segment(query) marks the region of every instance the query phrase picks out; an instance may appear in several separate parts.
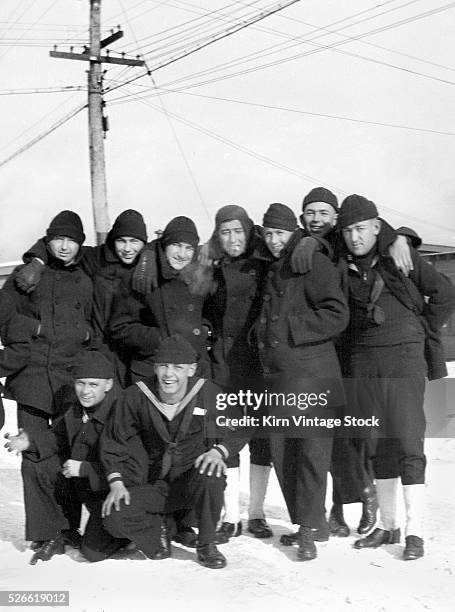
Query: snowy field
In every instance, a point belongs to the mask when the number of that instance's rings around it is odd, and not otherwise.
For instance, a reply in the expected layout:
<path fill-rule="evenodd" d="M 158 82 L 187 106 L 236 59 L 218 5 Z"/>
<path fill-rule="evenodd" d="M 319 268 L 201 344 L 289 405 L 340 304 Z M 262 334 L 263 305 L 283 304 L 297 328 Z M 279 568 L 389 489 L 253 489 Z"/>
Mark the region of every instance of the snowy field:
<path fill-rule="evenodd" d="M 259 611 L 340 611 L 361 612 L 430 611 L 441 612 L 455 609 L 455 499 L 454 490 L 455 438 L 427 439 L 428 464 L 425 557 L 412 563 L 401 560 L 403 544 L 385 546 L 380 549 L 358 551 L 351 548 L 356 536 L 352 529 L 350 538 L 331 538 L 329 542 L 317 544 L 319 557 L 312 562 L 300 563 L 295 561 L 296 549 L 280 546 L 279 536 L 292 530 L 276 479 L 272 474 L 266 501 L 267 516 L 276 536 L 270 540 L 258 540 L 245 534 L 220 547 L 228 560 L 228 567 L 217 571 L 206 569 L 195 563 L 195 552 L 173 544 L 173 558 L 158 562 L 144 559 L 130 560 L 110 560 L 97 564 L 88 564 L 75 549 L 67 548 L 66 556 L 56 556 L 51 561 L 33 566 L 28 565 L 31 553 L 23 539 L 24 518 L 19 458 L 8 454 L 2 444 L 0 453 L 0 590 L 68 590 L 70 594 L 70 610 L 75 612 L 148 611 L 190 612 Z M 360 503 L 344 507 L 348 523 L 355 529 L 360 515 Z M 6 401 L 7 422 L 2 432 L 15 432 L 15 404 Z M 242 467 L 242 491 L 247 492 L 248 458 L 246 453 Z M 243 517 L 246 529 L 246 494 L 242 493 Z M 326 505 L 330 507 L 330 487 Z"/>

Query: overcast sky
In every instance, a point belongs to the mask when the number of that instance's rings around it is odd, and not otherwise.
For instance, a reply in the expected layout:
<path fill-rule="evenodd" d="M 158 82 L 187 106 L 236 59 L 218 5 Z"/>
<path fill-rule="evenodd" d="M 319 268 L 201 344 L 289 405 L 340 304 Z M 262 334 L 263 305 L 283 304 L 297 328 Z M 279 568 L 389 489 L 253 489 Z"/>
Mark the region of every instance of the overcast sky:
<path fill-rule="evenodd" d="M 330 1 L 302 0 L 283 11 L 153 73 L 154 82 L 147 75 L 104 96 L 110 127 L 106 141 L 107 185 L 111 222 L 125 208 L 135 208 L 145 216 L 150 238 L 174 216 L 182 213 L 194 219 L 204 240 L 209 235 L 216 210 L 227 203 L 242 204 L 259 224 L 269 202 L 281 201 L 300 213 L 303 195 L 319 184 L 333 189 L 340 199 L 355 192 L 374 200 L 383 216 L 394 225 L 412 225 L 426 242 L 455 245 L 455 113 L 455 4 L 438 0 L 336 0 Z M 43 234 L 51 218 L 62 209 L 73 209 L 82 216 L 89 242 L 93 243 L 88 157 L 87 110 L 83 111 L 25 152 L 0 167 L 0 262 L 15 260 L 34 239 Z M 86 86 L 86 63 L 48 57 L 54 41 L 60 50 L 80 51 L 87 38 L 89 0 L 1 0 L 0 5 L 0 94 L 31 88 Z M 208 38 L 228 30 L 235 23 L 280 3 L 273 0 L 102 0 L 103 35 L 120 23 L 126 36 L 111 46 L 111 53 L 125 51 L 128 55 L 145 54 L 149 69 Z M 1 115 L 0 163 L 86 100 L 86 91 L 71 91 L 30 95 L 0 95 Z M 106 66 L 105 88 L 144 73 L 144 69 Z"/>

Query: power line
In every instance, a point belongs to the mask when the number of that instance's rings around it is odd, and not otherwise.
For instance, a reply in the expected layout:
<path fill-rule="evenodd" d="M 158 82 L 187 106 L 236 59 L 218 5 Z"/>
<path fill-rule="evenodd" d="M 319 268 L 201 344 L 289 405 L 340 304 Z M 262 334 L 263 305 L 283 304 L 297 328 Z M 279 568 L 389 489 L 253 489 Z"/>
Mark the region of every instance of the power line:
<path fill-rule="evenodd" d="M 399 124 L 388 123 L 376 121 L 358 119 L 356 118 L 324 113 L 313 112 L 300 109 L 257 103 L 249 101 L 195 93 L 182 90 L 171 90 L 161 87 L 157 88 L 167 94 L 177 93 L 201 98 L 244 105 L 271 110 L 275 110 L 299 114 L 317 117 L 346 121 L 360 124 L 392 128 L 424 133 L 429 133 L 438 135 L 455 136 L 455 132 L 444 131 Z M 149 94 L 146 96 L 137 95 L 136 100 L 141 100 L 150 96 L 154 97 L 158 94 Z M 116 101 L 122 100 L 122 98 L 118 98 L 110 101 L 111 104 Z M 140 85 L 136 84 L 137 88 Z"/>
<path fill-rule="evenodd" d="M 40 22 L 43 17 L 54 7 L 58 0 L 54 0 L 40 15 L 33 23 L 34 25 Z M 17 44 L 30 29 L 30 28 L 26 29 L 23 34 L 2 53 L 0 54 L 0 58 L 4 57 L 9 51 L 9 50 L 17 45 Z"/>
<path fill-rule="evenodd" d="M 55 123 L 49 128 L 45 131 L 34 138 L 12 154 L 0 162 L 0 167 L 4 166 L 22 153 L 26 151 L 57 129 L 87 107 L 87 103 L 77 107 L 70 112 Z"/>
<path fill-rule="evenodd" d="M 437 77 L 378 60 L 340 49 L 338 47 L 352 41 L 350 39 L 335 42 L 329 45 L 316 44 L 305 40 L 300 42 L 311 44 L 317 48 L 296 55 L 290 56 L 277 60 L 218 77 L 199 82 L 195 84 L 191 84 L 187 87 L 196 87 L 240 76 L 299 59 L 327 50 L 332 50 L 341 54 L 365 60 L 374 63 L 406 72 L 410 74 L 453 85 L 453 82 L 445 79 L 441 79 Z M 235 65 L 241 65 L 244 61 L 238 60 L 232 62 L 228 62 L 197 73 L 194 73 L 167 83 L 163 86 L 170 87 L 195 77 L 218 72 L 224 68 Z M 393 27 L 398 27 L 405 24 L 402 20 L 393 24 L 372 30 L 355 37 L 355 40 L 384 31 Z M 406 23 L 429 16 L 428 12 L 413 17 L 406 20 Z M 440 8 L 438 12 L 454 7 L 455 3 L 451 3 Z M 159 69 L 160 65 L 153 69 Z"/>
<path fill-rule="evenodd" d="M 23 136 L 32 130 L 37 126 L 43 122 L 49 117 L 54 115 L 55 111 L 56 112 L 77 96 L 77 93 L 74 93 L 66 99 L 60 102 L 54 107 L 47 112 L 35 122 L 17 135 L 12 139 L 0 145 L 0 150 L 5 150 L 11 145 L 19 140 Z"/>
<path fill-rule="evenodd" d="M 298 177 L 303 178 L 313 184 L 322 184 L 344 196 L 348 196 L 348 192 L 321 179 L 308 175 L 270 158 L 254 151 L 206 128 L 175 113 L 167 111 L 175 120 L 184 124 L 199 132 L 204 134 L 228 146 L 244 153 L 260 161 Z M 455 231 L 455 228 L 451 228 L 413 216 L 388 206 L 381 205 L 381 209 L 389 211 L 405 219 L 414 221 L 446 231 Z M 163 114 L 163 112 L 160 107 L 144 100 L 137 100 Z"/>
<path fill-rule="evenodd" d="M 129 52 L 135 48 L 143 53 L 148 46 L 138 48 L 138 43 L 153 38 L 157 39 L 153 44 L 163 43 L 179 36 L 179 45 L 182 38 L 185 40 L 184 47 L 186 50 L 190 44 L 195 44 L 196 41 L 189 40 L 190 33 L 192 35 L 204 28 L 206 29 L 211 28 L 212 23 L 220 19 L 217 15 L 222 11 L 232 7 L 241 4 L 240 0 L 236 0 L 221 8 L 210 11 L 205 11 L 198 17 L 170 27 L 163 30 L 159 33 L 148 36 L 138 40 L 135 36 L 136 47 L 127 47 L 124 51 Z M 124 70 L 114 76 L 118 79 L 126 72 Z M 255 0 L 247 6 L 255 4 L 261 0 Z M 155 51 L 167 47 L 163 44 L 162 47 L 158 47 Z M 239 22 L 231 19 L 230 23 L 237 23 Z M 178 47 L 174 47 L 173 52 L 175 53 Z M 231 11 L 230 15 L 234 15 L 235 11 Z M 208 20 L 208 23 L 198 23 L 205 21 Z M 207 36 L 204 41 L 208 40 Z M 163 6 L 161 2 L 159 6 Z M 211 34 L 213 37 L 213 30 Z"/>
<path fill-rule="evenodd" d="M 286 0 L 288 1 L 274 6 L 275 8 L 260 13 L 253 18 L 249 20 L 236 25 L 220 34 L 214 35 L 212 39 L 194 48 L 169 59 L 158 66 L 153 68 L 153 70 L 167 66 L 210 45 L 248 27 L 257 22 L 300 1 L 301 0 Z M 131 83 L 148 74 L 148 72 L 137 76 L 123 83 L 123 85 Z M 107 89 L 106 92 L 114 90 L 122 85 L 115 86 L 117 87 Z"/>
<path fill-rule="evenodd" d="M 212 219 L 195 176 L 178 135 L 174 125 L 168 113 L 161 96 L 160 95 L 153 76 L 150 72 L 150 78 L 155 89 L 157 91 L 158 99 L 172 133 L 177 146 L 194 188 L 199 198 L 201 204 L 210 221 Z M 135 33 L 131 26 L 128 16 L 124 9 L 122 0 L 118 0 L 119 3 L 123 11 L 124 16 L 132 32 L 134 38 L 136 39 Z"/>
<path fill-rule="evenodd" d="M 69 86 L 53 87 L 44 87 L 28 88 L 20 89 L 4 90 L 0 90 L 0 96 L 18 95 L 35 94 L 39 94 L 56 93 L 72 91 L 78 91 L 87 90 L 86 86 L 82 86 L 68 85 Z"/>

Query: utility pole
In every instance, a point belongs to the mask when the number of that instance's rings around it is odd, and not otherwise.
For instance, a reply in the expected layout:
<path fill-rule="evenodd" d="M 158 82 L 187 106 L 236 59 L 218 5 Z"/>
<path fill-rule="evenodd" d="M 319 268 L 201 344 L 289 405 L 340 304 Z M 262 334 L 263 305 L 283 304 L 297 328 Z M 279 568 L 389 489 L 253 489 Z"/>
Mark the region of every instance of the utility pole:
<path fill-rule="evenodd" d="M 50 53 L 51 57 L 85 61 L 89 61 L 88 82 L 88 124 L 92 206 L 97 243 L 101 244 L 105 239 L 110 227 L 107 198 L 104 145 L 104 137 L 107 130 L 107 121 L 103 114 L 103 83 L 102 62 L 132 66 L 144 66 L 144 60 L 112 57 L 108 53 L 104 56 L 101 55 L 101 49 L 121 38 L 124 34 L 120 29 L 101 41 L 101 0 L 89 0 L 90 6 L 90 23 L 89 27 L 90 35 L 89 47 L 84 47 L 83 53 L 73 53 L 72 47 L 69 52 L 58 52 L 55 47 Z"/>
<path fill-rule="evenodd" d="M 104 145 L 102 84 L 102 67 L 99 59 L 101 47 L 101 0 L 90 0 L 90 46 L 89 50 L 90 60 L 88 75 L 88 110 L 89 144 L 92 204 L 95 226 L 97 244 L 104 242 L 110 227 L 107 199 Z"/>

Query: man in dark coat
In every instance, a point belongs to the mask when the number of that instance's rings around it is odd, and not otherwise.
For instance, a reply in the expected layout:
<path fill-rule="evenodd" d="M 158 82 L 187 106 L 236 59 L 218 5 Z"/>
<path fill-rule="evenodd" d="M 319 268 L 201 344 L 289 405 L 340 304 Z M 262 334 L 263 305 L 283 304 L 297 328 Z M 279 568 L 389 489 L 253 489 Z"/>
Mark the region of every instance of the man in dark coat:
<path fill-rule="evenodd" d="M 28 295 L 22 294 L 17 288 L 11 275 L 6 281 L 4 289 L 15 302 L 18 313 L 36 320 L 40 330 L 32 340 L 30 357 L 26 366 L 7 378 L 7 388 L 12 394 L 18 405 L 17 409 L 18 427 L 25 429 L 31 436 L 47 431 L 50 421 L 55 414 L 59 391 L 72 382 L 71 370 L 78 352 L 89 343 L 93 335 L 91 324 L 92 304 L 92 283 L 79 267 L 80 247 L 85 238 L 81 221 L 78 215 L 71 211 L 62 211 L 51 222 L 47 232 L 47 244 L 49 261 L 46 265 L 37 289 Z M 28 490 L 24 485 L 24 495 L 26 518 L 26 534 L 28 523 L 32 518 Z M 26 470 L 28 458 L 24 454 L 21 469 Z"/>
<path fill-rule="evenodd" d="M 14 301 L 18 313 L 36 320 L 39 324 L 39 333 L 32 343 L 30 359 L 26 367 L 8 378 L 7 386 L 18 403 L 18 422 L 21 427 L 47 429 L 49 417 L 54 413 L 54 397 L 61 387 L 72 382 L 71 371 L 75 356 L 92 339 L 93 331 L 91 325 L 92 303 L 92 283 L 80 268 L 80 247 L 85 239 L 81 220 L 77 214 L 71 211 L 62 211 L 51 222 L 47 232 L 48 263 L 45 267 L 39 286 L 35 292 L 25 295 L 17 289 L 11 275 L 6 281 L 4 289 Z"/>
<path fill-rule="evenodd" d="M 32 337 L 38 332 L 39 322 L 35 319 L 19 315 L 16 310 L 16 306 L 13 300 L 6 291 L 0 289 L 0 337 L 3 348 L 0 352 L 0 378 L 14 374 L 26 366 L 30 358 Z M 4 387 L 0 383 L 0 430 L 3 426 L 4 422 L 4 411 L 2 399 L 4 395 Z"/>
<path fill-rule="evenodd" d="M 144 220 L 141 214 L 135 210 L 129 209 L 119 214 L 107 236 L 106 243 L 98 246 L 82 246 L 80 263 L 82 270 L 93 280 L 93 326 L 99 342 L 103 343 L 103 349 L 112 354 L 116 364 L 117 378 L 123 388 L 129 384 L 128 371 L 128 356 L 120 344 L 114 348 L 108 333 L 108 324 L 111 314 L 113 299 L 121 284 L 136 286 L 136 281 L 140 285 L 141 275 L 135 276 L 137 259 L 147 241 L 147 232 Z M 15 282 L 23 292 L 30 293 L 38 286 L 44 269 L 44 264 L 48 262 L 47 248 L 45 239 L 39 239 L 23 256 L 26 265 L 15 271 Z"/>
<path fill-rule="evenodd" d="M 124 400 L 112 417 L 102 439 L 102 460 L 110 487 L 110 492 L 103 506 L 105 528 L 115 537 L 131 539 L 148 558 L 163 559 L 171 555 L 168 535 L 163 533 L 164 541 L 159 540 L 164 515 L 183 509 L 194 509 L 199 529 L 197 549 L 198 561 L 206 567 L 216 569 L 226 566 L 226 560 L 215 546 L 215 531 L 223 500 L 225 460 L 231 452 L 238 452 L 244 442 L 239 439 L 219 441 L 223 431 L 216 424 L 216 409 L 218 388 L 209 381 L 195 377 L 197 353 L 191 344 L 176 333 L 160 342 L 155 352 L 155 377 L 139 382 L 125 391 Z"/>
<path fill-rule="evenodd" d="M 20 430 L 17 436 L 6 434 L 8 451 L 22 452 L 27 459 L 24 463 L 23 476 L 31 509 L 26 538 L 33 540 L 35 552 L 30 562 L 34 566 L 39 560 L 48 561 L 56 554 L 63 554 L 65 543 L 79 547 L 88 560 L 96 561 L 112 553 L 123 545 L 125 541 L 115 541 L 102 528 L 101 508 L 108 488 L 99 457 L 99 439 L 109 415 L 117 398 L 117 393 L 113 388 L 114 367 L 107 357 L 97 351 L 87 351 L 80 354 L 73 369 L 74 386 L 61 401 L 59 415 L 49 430 L 37 432 Z M 90 513 L 82 540 L 79 534 L 80 503 L 85 504 Z"/>
<path fill-rule="evenodd" d="M 209 374 L 207 351 L 207 337 L 208 327 L 203 324 L 202 315 L 204 297 L 191 292 L 185 273 L 194 258 L 199 240 L 196 228 L 191 219 L 180 215 L 171 220 L 167 225 L 161 237 L 153 243 L 157 260 L 158 272 L 157 286 L 144 295 L 134 290 L 130 283 L 123 283 L 119 292 L 114 299 L 109 326 L 109 336 L 114 347 L 120 347 L 129 353 L 132 381 L 153 376 L 153 361 L 152 356 L 161 339 L 173 333 L 180 333 L 196 348 L 200 361 L 199 367 L 202 374 Z"/>
<path fill-rule="evenodd" d="M 211 352 L 213 376 L 214 382 L 230 392 L 237 392 L 241 389 L 261 390 L 263 386 L 260 364 L 256 346 L 249 342 L 249 332 L 260 311 L 261 288 L 266 263 L 252 256 L 257 244 L 262 239 L 246 211 L 241 206 L 227 205 L 218 210 L 215 219 L 215 229 L 210 241 L 211 250 L 217 254 L 214 269 L 214 279 L 216 288 L 206 304 L 205 313 L 213 325 L 214 339 Z M 248 531 L 259 538 L 272 537 L 273 533 L 265 518 L 263 507 L 271 466 L 270 441 L 253 436 L 249 444 L 250 452 L 250 479 L 248 518 Z M 239 455 L 233 455 L 227 462 L 227 483 L 224 495 L 224 518 L 217 532 L 217 544 L 226 542 L 234 535 L 240 535 L 241 531 L 239 495 Z"/>
<path fill-rule="evenodd" d="M 303 231 L 297 229 L 296 216 L 286 205 L 275 203 L 270 206 L 263 218 L 264 237 L 269 253 L 259 254 L 269 265 L 263 289 L 261 312 L 254 328 L 266 386 L 278 389 L 300 390 L 300 381 L 311 379 L 317 384 L 317 379 L 323 377 L 333 380 L 336 388 L 341 387 L 341 373 L 333 341 L 346 327 L 349 316 L 347 304 L 340 286 L 340 275 L 327 257 L 319 253 L 314 253 L 312 270 L 304 275 L 293 272 L 290 262 L 294 248 Z M 273 461 L 292 523 L 299 525 L 298 560 L 310 560 L 317 556 L 312 530 L 321 528 L 325 523 L 325 499 L 327 475 L 330 464 L 332 437 L 320 437 L 316 433 L 315 437 L 300 437 L 292 438 L 272 436 L 271 440 Z"/>
<path fill-rule="evenodd" d="M 376 521 L 377 506 L 375 489 L 367 442 L 365 439 L 355 439 L 344 436 L 335 436 L 332 451 L 332 463 L 331 470 L 333 490 L 332 498 L 333 502 L 329 517 L 330 534 L 345 537 L 349 536 L 350 531 L 343 514 L 343 504 L 362 502 L 362 515 L 357 529 L 360 534 L 366 533 L 371 530 Z M 301 221 L 309 235 L 327 241 L 333 250 L 332 255 L 334 261 L 338 257 L 336 228 L 338 213 L 338 200 L 334 193 L 324 187 L 318 187 L 311 190 L 303 199 Z M 347 376 L 346 364 L 341 362 L 343 375 Z"/>
<path fill-rule="evenodd" d="M 403 559 L 410 560 L 422 557 L 424 553 L 422 531 L 426 460 L 424 452 L 425 419 L 423 407 L 426 374 L 432 378 L 446 375 L 443 354 L 439 353 L 437 361 L 426 363 L 427 349 L 441 348 L 439 332 L 455 308 L 455 289 L 449 279 L 440 274 L 412 249 L 413 269 L 407 278 L 399 272 L 391 259 L 379 248 L 378 239 L 381 224 L 375 204 L 362 196 L 352 195 L 343 200 L 338 221 L 347 250 L 346 261 L 348 274 L 351 321 L 346 333 L 344 358 L 349 361 L 349 368 L 354 381 L 356 407 L 359 414 L 377 417 L 379 424 L 373 461 L 380 515 L 380 525 L 371 534 L 355 543 L 355 548 L 375 548 L 383 544 L 400 542 L 400 532 L 397 522 L 397 506 L 398 484 L 401 478 L 406 510 L 406 544 Z M 443 369 L 439 373 L 435 373 L 435 366 Z"/>

